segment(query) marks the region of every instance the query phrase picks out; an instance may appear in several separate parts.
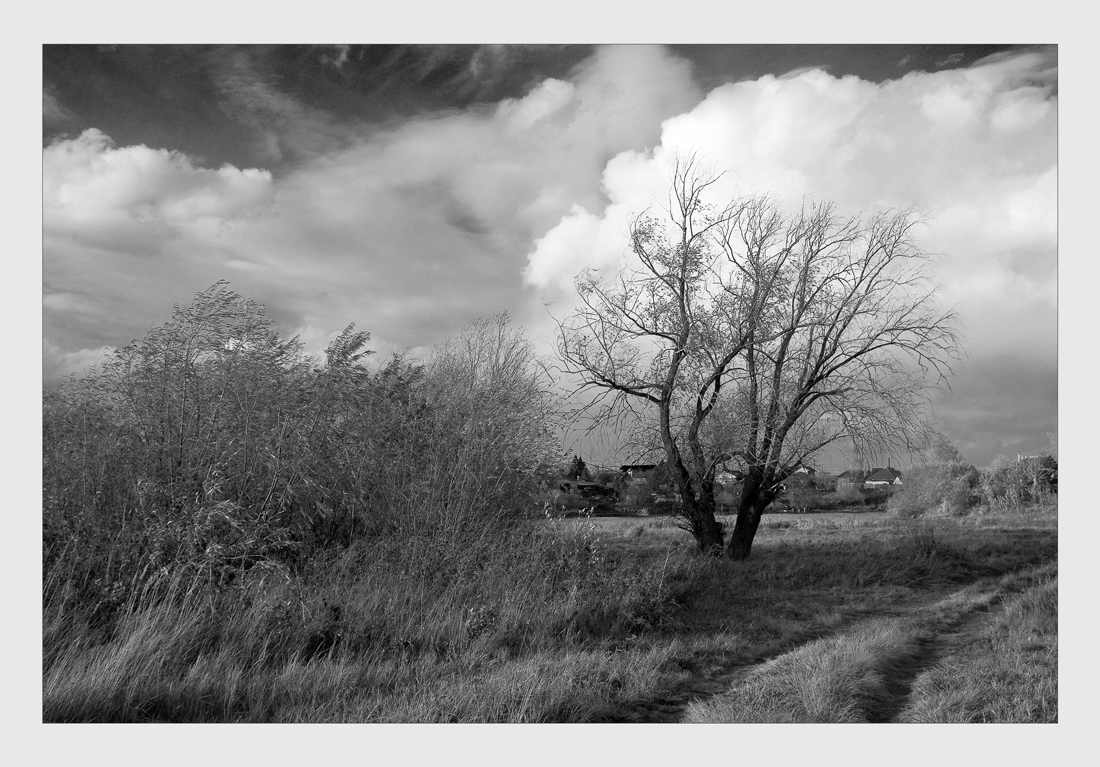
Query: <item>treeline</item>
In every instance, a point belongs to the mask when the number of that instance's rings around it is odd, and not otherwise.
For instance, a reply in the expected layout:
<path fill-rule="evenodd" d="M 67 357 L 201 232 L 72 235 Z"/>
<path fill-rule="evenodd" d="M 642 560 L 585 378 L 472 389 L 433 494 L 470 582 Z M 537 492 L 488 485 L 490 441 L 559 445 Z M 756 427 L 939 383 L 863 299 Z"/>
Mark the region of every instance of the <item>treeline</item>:
<path fill-rule="evenodd" d="M 1012 460 L 1000 455 L 989 467 L 979 469 L 966 461 L 959 448 L 941 435 L 935 435 L 925 454 L 923 463 L 905 473 L 903 490 L 891 496 L 888 508 L 901 516 L 911 517 L 929 515 L 959 516 L 976 512 L 1015 510 L 1035 506 L 1056 505 L 1058 478 L 1058 462 L 1054 450 L 1021 460 Z"/>

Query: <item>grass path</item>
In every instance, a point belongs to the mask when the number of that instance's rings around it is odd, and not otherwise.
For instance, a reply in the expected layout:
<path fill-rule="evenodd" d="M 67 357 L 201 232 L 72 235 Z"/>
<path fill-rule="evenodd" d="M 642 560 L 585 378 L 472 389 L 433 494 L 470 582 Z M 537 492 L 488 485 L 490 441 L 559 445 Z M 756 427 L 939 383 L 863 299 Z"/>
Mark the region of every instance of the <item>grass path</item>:
<path fill-rule="evenodd" d="M 779 646 L 764 646 L 748 657 L 735 640 L 725 644 L 721 636 L 678 661 L 679 679 L 653 697 L 608 714 L 606 720 L 634 722 L 823 721 L 891 722 L 921 706 L 914 698 L 914 681 L 943 661 L 965 653 L 1003 610 L 1005 601 L 1057 573 L 1054 562 L 995 578 L 983 578 L 965 587 L 918 593 L 885 609 L 866 608 L 843 616 L 834 625 L 786 637 Z"/>

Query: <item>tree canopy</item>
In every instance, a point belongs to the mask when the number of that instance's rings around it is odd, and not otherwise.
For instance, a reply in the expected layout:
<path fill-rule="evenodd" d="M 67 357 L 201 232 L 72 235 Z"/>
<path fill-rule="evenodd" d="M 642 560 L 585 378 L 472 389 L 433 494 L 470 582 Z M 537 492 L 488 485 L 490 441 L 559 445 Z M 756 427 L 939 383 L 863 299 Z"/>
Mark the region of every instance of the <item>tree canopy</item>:
<path fill-rule="evenodd" d="M 921 440 L 931 395 L 946 379 L 960 348 L 956 314 L 938 307 L 929 254 L 920 248 L 913 234 L 920 221 L 912 210 L 876 211 L 862 216 L 842 217 L 832 203 L 806 201 L 797 213 L 786 213 L 767 196 L 748 196 L 717 206 L 707 201 L 719 176 L 703 173 L 695 156 L 676 162 L 668 207 L 662 217 L 646 211 L 634 217 L 630 230 L 631 261 L 612 277 L 588 271 L 577 276 L 578 303 L 559 327 L 559 352 L 567 370 L 596 392 L 595 407 L 604 419 L 627 409 L 639 414 L 667 458 L 681 496 L 683 520 L 703 551 L 721 552 L 726 533 L 714 516 L 714 477 L 719 467 L 739 468 L 745 475 L 735 526 L 725 551 L 733 558 L 747 557 L 763 510 L 775 498 L 784 479 L 828 445 L 852 442 L 858 452 L 906 448 Z"/>

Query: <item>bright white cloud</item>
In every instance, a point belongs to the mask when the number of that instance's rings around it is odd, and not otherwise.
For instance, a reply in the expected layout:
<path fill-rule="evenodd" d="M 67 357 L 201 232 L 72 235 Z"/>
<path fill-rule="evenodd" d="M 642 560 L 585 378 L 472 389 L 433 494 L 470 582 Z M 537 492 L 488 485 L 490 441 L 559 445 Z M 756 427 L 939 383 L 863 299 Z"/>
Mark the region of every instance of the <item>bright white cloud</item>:
<path fill-rule="evenodd" d="M 632 209 L 621 204 L 613 204 L 607 208 L 602 216 L 598 216 L 575 204 L 570 212 L 550 234 L 536 241 L 536 254 L 551 246 L 558 255 L 557 259 L 533 259 L 525 272 L 526 279 L 538 285 L 554 285 L 563 292 L 568 292 L 573 284 L 574 276 L 586 270 L 598 270 L 617 267 L 624 250 L 624 232 L 628 231 L 629 221 Z M 550 245 L 545 244 L 547 238 L 553 239 Z"/>
<path fill-rule="evenodd" d="M 833 200 L 844 213 L 914 206 L 929 218 L 923 241 L 929 251 L 942 255 L 943 303 L 958 308 L 966 320 L 967 349 L 975 361 L 959 370 L 980 376 L 991 370 L 1033 381 L 1051 379 L 1056 358 L 1057 218 L 1056 64 L 1049 53 L 994 57 L 971 69 L 909 74 L 897 80 L 876 84 L 853 77 L 835 78 L 818 69 L 724 85 L 711 91 L 694 109 L 664 121 L 660 144 L 649 152 L 627 151 L 607 163 L 602 182 L 610 204 L 576 206 L 530 250 L 524 278 L 561 316 L 573 302 L 572 280 L 584 267 L 614 268 L 627 255 L 627 222 L 633 213 L 665 203 L 671 170 L 677 156 L 695 151 L 717 171 L 730 171 L 715 188 L 717 198 L 767 192 L 788 208 L 800 205 L 804 196 Z M 981 423 L 986 435 L 1005 409 L 1040 407 L 1047 431 L 1057 426 L 1049 401 L 1028 401 L 1027 387 L 1004 394 L 996 410 L 975 415 L 984 382 L 964 380 L 972 411 L 958 423 Z M 940 412 L 954 407 L 947 396 Z"/>
<path fill-rule="evenodd" d="M 265 171 L 228 166 L 215 170 L 200 168 L 180 153 L 139 146 L 115 147 L 108 136 L 91 128 L 77 138 L 56 142 L 43 150 L 43 312 L 45 341 L 44 368 L 47 373 L 78 371 L 100 349 L 127 343 L 155 320 L 164 319 L 166 308 L 181 300 L 180 289 L 196 291 L 213 283 L 221 272 L 222 252 L 211 246 L 233 228 L 264 209 L 271 192 L 272 176 Z M 68 348 L 61 348 L 56 341 L 64 335 Z"/>
<path fill-rule="evenodd" d="M 47 147 L 43 154 L 43 220 L 45 231 L 52 233 L 65 232 L 76 237 L 95 235 L 108 239 L 128 229 L 135 231 L 150 222 L 183 229 L 205 219 L 225 220 L 236 217 L 262 203 L 269 193 L 272 179 L 270 172 L 254 169 L 240 170 L 229 165 L 217 170 L 197 168 L 181 153 L 138 146 L 115 148 L 109 137 L 96 129 L 88 129 L 76 139 L 59 141 Z"/>
<path fill-rule="evenodd" d="M 661 144 L 651 153 L 628 152 L 609 162 L 602 182 L 613 204 L 603 208 L 574 208 L 530 253 L 525 279 L 547 297 L 569 302 L 563 291 L 582 266 L 608 266 L 609 254 L 625 252 L 624 206 L 635 211 L 664 200 L 675 155 L 697 150 L 717 170 L 730 169 L 717 194 L 768 192 L 788 206 L 799 205 L 804 196 L 833 200 L 849 214 L 877 208 L 916 206 L 931 218 L 926 240 L 929 249 L 946 255 L 944 278 L 948 302 L 962 301 L 977 276 L 1010 292 L 1002 300 L 1053 295 L 1056 255 L 1056 174 L 1055 107 L 1047 81 L 1047 60 L 1031 53 L 1017 58 L 1000 58 L 970 70 L 913 74 L 877 85 L 854 77 L 835 78 L 817 69 L 779 78 L 770 76 L 716 88 L 694 109 L 664 122 Z M 1000 332 L 1008 334 L 1030 318 L 1021 318 Z"/>
<path fill-rule="evenodd" d="M 971 353 L 1051 359 L 1056 288 L 1056 61 L 1046 53 L 998 56 L 970 69 L 912 74 L 879 84 L 811 69 L 723 85 L 703 95 L 693 82 L 689 64 L 656 46 L 609 46 L 585 61 L 568 77 L 539 82 L 521 99 L 418 118 L 382 131 L 344 124 L 296 102 L 250 69 L 246 59 L 227 57 L 216 70 L 227 110 L 252 120 L 274 157 L 297 157 L 283 177 L 259 169 L 203 168 L 181 153 L 141 146 L 117 147 L 97 129 L 43 150 L 44 372 L 48 375 L 82 365 L 102 349 L 125 343 L 168 315 L 168 308 L 222 278 L 264 302 L 288 333 L 298 329 L 315 352 L 351 321 L 373 335 L 375 348 L 428 346 L 475 317 L 506 309 L 547 340 L 553 336 L 542 302 L 553 301 L 556 315 L 569 305 L 574 277 L 585 268 L 613 269 L 624 255 L 630 216 L 666 203 L 669 172 L 677 154 L 697 149 L 716 170 L 728 170 L 718 194 L 766 192 L 793 206 L 806 195 L 833 200 L 846 212 L 915 204 L 931 218 L 925 244 L 944 256 L 945 299 L 967 313 Z M 44 114 L 58 106 L 44 96 Z"/>
<path fill-rule="evenodd" d="M 223 61 L 221 85 L 230 108 L 264 117 L 278 147 L 295 148 L 301 161 L 278 180 L 263 170 L 203 169 L 179 153 L 142 147 L 116 147 L 98 130 L 47 148 L 44 154 L 45 315 L 47 336 L 80 327 L 69 343 L 91 348 L 117 337 L 124 343 L 167 315 L 167 308 L 224 277 L 239 291 L 260 297 L 287 328 L 310 328 L 309 341 L 318 346 L 350 321 L 371 332 L 380 347 L 430 344 L 469 320 L 503 309 L 525 314 L 520 273 L 533 242 L 578 203 L 597 209 L 602 202 L 601 175 L 608 159 L 627 149 L 643 149 L 659 141 L 661 120 L 687 110 L 701 99 L 687 63 L 656 47 L 616 46 L 599 51 L 565 80 L 545 80 L 524 96 L 497 105 L 415 119 L 384 132 L 342 126 L 294 102 L 235 59 Z M 99 322 L 76 316 L 48 296 L 70 293 L 91 302 Z"/>

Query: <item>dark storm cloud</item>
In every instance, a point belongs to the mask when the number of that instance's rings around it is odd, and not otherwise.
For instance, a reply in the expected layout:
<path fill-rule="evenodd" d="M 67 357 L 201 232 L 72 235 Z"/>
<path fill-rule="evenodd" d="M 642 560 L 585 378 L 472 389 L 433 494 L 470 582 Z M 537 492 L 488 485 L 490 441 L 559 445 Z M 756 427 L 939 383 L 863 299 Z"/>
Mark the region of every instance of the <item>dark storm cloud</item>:
<path fill-rule="evenodd" d="M 48 45 L 44 47 L 45 114 L 79 116 L 62 124 L 56 119 L 44 121 L 45 144 L 65 133 L 72 137 L 89 128 L 96 128 L 123 145 L 137 144 L 179 150 L 207 165 L 233 164 L 239 167 L 259 163 L 279 174 L 281 165 L 384 126 L 391 128 L 412 117 L 496 104 L 503 99 L 520 97 L 547 77 L 566 78 L 578 63 L 592 54 L 592 46 L 406 45 Z"/>
<path fill-rule="evenodd" d="M 699 44 L 669 46 L 678 54 L 693 62 L 702 86 L 708 90 L 720 85 L 772 75 L 777 76 L 815 66 L 836 77 L 854 75 L 865 81 L 877 83 L 896 78 L 910 71 L 931 71 L 972 65 L 989 55 L 1022 50 L 1024 46 L 1001 44 L 952 45 L 948 44 L 768 44 L 718 45 Z"/>
<path fill-rule="evenodd" d="M 1018 454 L 1033 455 L 1050 448 L 1048 434 L 1057 433 L 1058 378 L 1057 369 L 1044 360 L 1033 360 L 1016 355 L 1002 354 L 993 357 L 969 360 L 959 366 L 952 391 L 941 397 L 937 407 L 943 430 L 960 448 L 967 459 L 979 466 L 987 465 L 1000 454 L 1013 458 Z"/>

